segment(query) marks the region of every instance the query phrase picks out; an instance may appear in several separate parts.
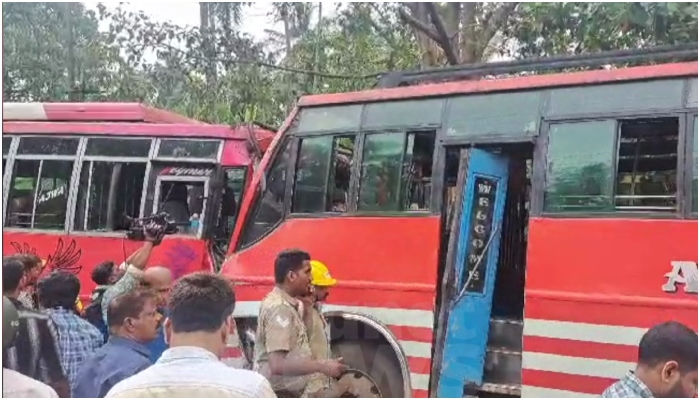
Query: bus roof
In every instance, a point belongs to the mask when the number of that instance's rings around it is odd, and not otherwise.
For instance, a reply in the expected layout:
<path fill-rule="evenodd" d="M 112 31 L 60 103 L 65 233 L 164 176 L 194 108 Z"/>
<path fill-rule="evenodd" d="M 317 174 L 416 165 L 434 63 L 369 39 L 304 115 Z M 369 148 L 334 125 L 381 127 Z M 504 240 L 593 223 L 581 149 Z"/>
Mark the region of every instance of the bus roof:
<path fill-rule="evenodd" d="M 168 111 L 154 108 L 138 103 L 23 103 L 3 102 L 3 121 L 55 121 L 110 122 L 128 122 L 174 124 L 189 124 L 206 125 L 205 123 Z"/>
<path fill-rule="evenodd" d="M 662 64 L 658 65 L 563 73 L 535 75 L 486 80 L 469 80 L 402 87 L 396 88 L 376 89 L 353 92 L 302 96 L 297 105 L 303 107 L 398 100 L 432 97 L 441 97 L 455 95 L 526 90 L 541 88 L 575 86 L 655 79 L 694 76 L 698 76 L 698 61 L 690 62 Z"/>
<path fill-rule="evenodd" d="M 262 147 L 267 147 L 275 132 L 256 126 L 240 125 L 231 127 L 224 125 L 213 125 L 203 124 L 194 126 L 190 124 L 165 124 L 123 123 L 104 122 L 100 123 L 50 122 L 18 121 L 3 121 L 3 135 L 74 135 L 137 136 L 164 137 L 204 138 L 235 140 L 247 140 L 252 132 Z"/>

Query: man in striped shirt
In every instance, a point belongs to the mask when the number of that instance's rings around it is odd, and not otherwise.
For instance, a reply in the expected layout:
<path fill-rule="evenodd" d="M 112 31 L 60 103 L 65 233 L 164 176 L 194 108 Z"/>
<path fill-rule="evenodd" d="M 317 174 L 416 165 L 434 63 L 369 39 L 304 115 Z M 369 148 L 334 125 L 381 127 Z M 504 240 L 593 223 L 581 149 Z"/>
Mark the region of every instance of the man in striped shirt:
<path fill-rule="evenodd" d="M 25 273 L 22 263 L 12 258 L 5 258 L 3 262 L 3 295 L 9 298 L 18 310 L 19 318 L 18 337 L 13 347 L 3 350 L 3 367 L 13 370 L 51 386 L 61 397 L 69 397 L 71 392 L 61 364 L 58 347 L 57 333 L 54 325 L 46 314 L 26 308 L 17 299 Z"/>
<path fill-rule="evenodd" d="M 677 322 L 672 321 L 660 324 L 653 327 L 643 335 L 639 345 L 637 366 L 634 371 L 630 371 L 620 380 L 604 391 L 602 398 L 690 398 L 697 397 L 698 373 L 698 335 L 691 329 Z"/>

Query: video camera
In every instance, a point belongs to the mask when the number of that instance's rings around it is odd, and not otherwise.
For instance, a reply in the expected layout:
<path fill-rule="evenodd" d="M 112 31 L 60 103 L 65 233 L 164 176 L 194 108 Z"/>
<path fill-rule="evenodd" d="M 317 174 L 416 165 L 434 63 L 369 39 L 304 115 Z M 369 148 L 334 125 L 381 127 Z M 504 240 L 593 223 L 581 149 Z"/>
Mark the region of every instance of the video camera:
<path fill-rule="evenodd" d="M 141 218 L 132 218 L 128 216 L 124 216 L 129 225 L 126 235 L 127 239 L 137 241 L 143 241 L 146 239 L 145 235 L 146 227 L 150 225 L 155 225 L 157 231 L 164 235 L 174 234 L 178 232 L 177 224 L 172 220 L 167 212 L 161 211 L 159 213 Z M 154 232 L 155 235 L 158 232 Z"/>

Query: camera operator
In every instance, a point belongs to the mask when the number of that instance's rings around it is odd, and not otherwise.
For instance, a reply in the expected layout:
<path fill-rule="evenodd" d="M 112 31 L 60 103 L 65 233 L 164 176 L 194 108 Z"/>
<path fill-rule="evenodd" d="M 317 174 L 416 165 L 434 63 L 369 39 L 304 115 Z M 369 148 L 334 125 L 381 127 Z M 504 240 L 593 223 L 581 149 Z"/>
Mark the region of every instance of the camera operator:
<path fill-rule="evenodd" d="M 133 291 L 141 286 L 145 268 L 154 247 L 160 244 L 166 228 L 153 222 L 143 227 L 145 241 L 142 247 L 129 256 L 123 264 L 118 268 L 125 269 L 124 273 L 118 281 L 105 290 L 102 300 L 102 316 L 108 327 L 110 322 L 107 320 L 107 310 L 110 302 L 115 298 L 126 293 Z"/>

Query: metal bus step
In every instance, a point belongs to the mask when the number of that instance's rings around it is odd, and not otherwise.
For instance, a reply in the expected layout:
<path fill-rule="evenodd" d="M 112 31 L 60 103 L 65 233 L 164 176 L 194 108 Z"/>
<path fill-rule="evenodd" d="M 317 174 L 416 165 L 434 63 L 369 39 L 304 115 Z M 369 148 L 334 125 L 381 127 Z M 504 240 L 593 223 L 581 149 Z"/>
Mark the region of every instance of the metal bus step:
<path fill-rule="evenodd" d="M 490 322 L 488 342 L 488 346 L 495 348 L 504 348 L 519 352 L 522 351 L 523 322 L 520 320 L 495 318 L 491 318 Z"/>

